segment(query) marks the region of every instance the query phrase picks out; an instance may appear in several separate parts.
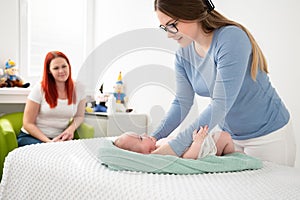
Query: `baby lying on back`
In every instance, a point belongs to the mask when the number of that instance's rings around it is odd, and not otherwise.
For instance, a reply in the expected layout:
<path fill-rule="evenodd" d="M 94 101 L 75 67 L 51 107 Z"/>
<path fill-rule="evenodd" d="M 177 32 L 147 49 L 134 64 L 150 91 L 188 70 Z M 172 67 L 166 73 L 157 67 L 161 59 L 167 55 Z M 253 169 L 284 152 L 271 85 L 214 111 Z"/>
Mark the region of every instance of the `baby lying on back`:
<path fill-rule="evenodd" d="M 234 146 L 233 142 L 229 133 L 222 131 L 216 132 L 211 134 L 207 134 L 208 128 L 207 126 L 203 127 L 205 128 L 201 127 L 199 131 L 195 130 L 193 133 L 193 141 L 189 148 L 188 147 L 181 157 L 183 158 L 196 159 L 204 157 L 210 155 L 215 155 L 219 156 L 232 153 L 234 152 Z M 133 132 L 125 132 L 117 138 L 114 142 L 115 145 L 120 148 L 131 151 L 144 154 L 160 154 L 158 149 L 166 145 L 169 145 L 168 142 L 172 138 L 166 138 L 156 141 L 156 139 L 145 134 L 141 135 Z M 169 155 L 174 155 L 173 153 Z"/>

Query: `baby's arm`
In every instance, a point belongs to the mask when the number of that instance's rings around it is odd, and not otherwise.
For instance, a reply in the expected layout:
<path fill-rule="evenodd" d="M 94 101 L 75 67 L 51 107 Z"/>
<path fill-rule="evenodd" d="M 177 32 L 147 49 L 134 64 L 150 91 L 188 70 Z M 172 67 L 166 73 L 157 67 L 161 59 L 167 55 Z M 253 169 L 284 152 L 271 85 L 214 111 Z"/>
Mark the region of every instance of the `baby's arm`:
<path fill-rule="evenodd" d="M 156 147 L 158 148 L 150 153 L 154 154 L 169 155 L 177 156 L 176 155 L 176 153 L 172 150 L 171 146 L 167 143 L 166 143 L 158 147 Z"/>
<path fill-rule="evenodd" d="M 193 141 L 191 145 L 187 150 L 182 156 L 183 158 L 192 159 L 197 159 L 198 157 L 198 155 L 204 140 L 207 135 L 208 127 L 208 126 L 203 127 L 205 128 L 201 127 L 199 131 L 195 130 L 193 133 Z"/>

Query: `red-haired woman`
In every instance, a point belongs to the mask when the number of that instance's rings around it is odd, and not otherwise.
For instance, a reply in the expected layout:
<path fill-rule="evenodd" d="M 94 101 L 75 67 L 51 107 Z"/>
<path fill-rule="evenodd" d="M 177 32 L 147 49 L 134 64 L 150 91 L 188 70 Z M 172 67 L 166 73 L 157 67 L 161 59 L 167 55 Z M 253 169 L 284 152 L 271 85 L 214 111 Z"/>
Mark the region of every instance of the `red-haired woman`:
<path fill-rule="evenodd" d="M 21 146 L 38 143 L 47 142 L 51 142 L 72 140 L 74 136 L 74 132 L 84 120 L 85 104 L 85 97 L 84 86 L 81 84 L 72 80 L 71 73 L 71 66 L 68 58 L 62 52 L 56 51 L 52 51 L 47 54 L 45 58 L 44 67 L 43 78 L 41 82 L 33 87 L 28 97 L 24 112 L 23 122 L 23 126 L 19 135 L 18 136 L 18 145 Z M 69 121 L 73 119 L 71 123 Z"/>

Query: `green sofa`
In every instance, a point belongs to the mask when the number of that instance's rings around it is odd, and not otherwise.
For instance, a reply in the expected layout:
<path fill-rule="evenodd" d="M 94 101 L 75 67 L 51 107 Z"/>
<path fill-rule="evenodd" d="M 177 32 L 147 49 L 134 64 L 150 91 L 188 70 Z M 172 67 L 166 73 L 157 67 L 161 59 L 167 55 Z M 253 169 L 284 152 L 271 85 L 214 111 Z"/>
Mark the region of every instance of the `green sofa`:
<path fill-rule="evenodd" d="M 18 147 L 17 140 L 17 136 L 19 133 L 22 126 L 23 118 L 23 112 L 15 112 L 17 113 L 12 113 L 6 114 L 0 117 L 0 179 L 1 181 L 2 177 L 4 162 L 5 158 L 9 152 L 13 150 Z M 86 123 L 82 123 L 79 128 L 75 131 L 74 139 L 85 138 L 93 138 L 94 136 L 94 128 Z"/>

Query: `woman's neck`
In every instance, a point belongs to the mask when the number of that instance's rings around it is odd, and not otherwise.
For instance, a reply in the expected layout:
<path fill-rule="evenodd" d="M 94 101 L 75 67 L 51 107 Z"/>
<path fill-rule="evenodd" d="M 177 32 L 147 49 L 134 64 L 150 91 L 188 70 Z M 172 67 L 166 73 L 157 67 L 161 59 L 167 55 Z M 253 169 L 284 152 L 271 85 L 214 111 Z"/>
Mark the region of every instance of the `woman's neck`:
<path fill-rule="evenodd" d="M 60 99 L 66 99 L 67 98 L 67 94 L 65 88 L 65 83 L 56 83 L 56 86 L 59 100 Z"/>
<path fill-rule="evenodd" d="M 205 57 L 210 47 L 213 37 L 213 32 L 209 33 L 205 33 L 202 29 L 199 32 L 198 36 L 195 40 L 194 42 L 194 46 L 196 51 L 201 57 Z"/>

